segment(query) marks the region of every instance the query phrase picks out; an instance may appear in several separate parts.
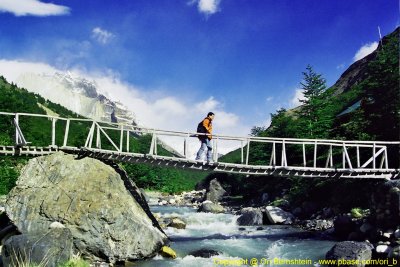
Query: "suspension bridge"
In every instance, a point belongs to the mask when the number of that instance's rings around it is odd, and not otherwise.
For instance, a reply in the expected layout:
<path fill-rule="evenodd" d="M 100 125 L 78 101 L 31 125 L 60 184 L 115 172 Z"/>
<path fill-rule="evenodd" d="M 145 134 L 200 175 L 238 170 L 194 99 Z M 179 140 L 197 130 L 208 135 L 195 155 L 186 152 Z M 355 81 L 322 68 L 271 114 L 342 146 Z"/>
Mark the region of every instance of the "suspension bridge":
<path fill-rule="evenodd" d="M 199 147 L 198 133 L 190 132 L 169 131 L 143 127 L 125 123 L 102 122 L 84 118 L 68 118 L 39 114 L 0 112 L 0 128 L 10 136 L 0 139 L 0 155 L 19 155 L 40 156 L 62 151 L 75 154 L 81 157 L 86 156 L 104 160 L 111 160 L 116 162 L 139 163 L 145 163 L 161 166 L 165 166 L 250 175 L 269 175 L 285 177 L 336 178 L 357 178 L 398 179 L 400 172 L 399 152 L 400 148 L 400 141 L 354 141 L 257 137 L 250 136 L 242 137 L 222 135 L 213 135 L 213 163 L 193 160 L 194 153 L 190 153 L 190 148 L 194 146 Z M 219 157 L 219 152 L 224 145 L 235 147 L 240 155 L 234 163 L 221 161 Z M 151 138 L 147 153 L 136 151 L 132 143 L 140 136 L 146 136 Z M 251 158 L 251 150 L 256 147 L 264 152 L 266 160 L 254 162 Z M 160 148 L 165 147 L 165 143 L 174 144 L 174 147 L 180 147 L 180 151 L 162 155 Z M 40 121 L 44 122 L 44 128 L 39 130 L 34 127 Z M 48 141 L 38 142 L 36 136 Z"/>

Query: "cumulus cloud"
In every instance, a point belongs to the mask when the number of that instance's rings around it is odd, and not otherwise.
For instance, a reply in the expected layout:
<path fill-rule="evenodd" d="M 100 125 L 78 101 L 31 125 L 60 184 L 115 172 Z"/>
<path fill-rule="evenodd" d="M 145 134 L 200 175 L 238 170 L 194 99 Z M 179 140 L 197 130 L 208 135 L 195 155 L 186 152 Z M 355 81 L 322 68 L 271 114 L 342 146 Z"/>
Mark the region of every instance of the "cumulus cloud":
<path fill-rule="evenodd" d="M 107 44 L 114 36 L 114 34 L 99 27 L 97 27 L 92 30 L 92 38 L 99 42 L 99 43 L 103 44 Z"/>
<path fill-rule="evenodd" d="M 363 46 L 358 50 L 353 58 L 353 62 L 357 61 L 363 58 L 368 55 L 374 51 L 375 51 L 378 46 L 378 42 L 374 42 L 372 43 L 368 43 Z"/>
<path fill-rule="evenodd" d="M 12 13 L 16 16 L 45 16 L 62 15 L 69 14 L 70 10 L 69 8 L 65 6 L 48 3 L 44 3 L 37 0 L 0 0 L 0 12 L 8 12 Z"/>
<path fill-rule="evenodd" d="M 197 4 L 198 11 L 208 16 L 214 14 L 220 10 L 219 6 L 221 1 L 222 0 L 194 0 L 189 3 L 189 4 L 194 5 L 192 4 Z"/>
<path fill-rule="evenodd" d="M 223 104 L 212 96 L 205 99 L 185 99 L 175 96 L 159 93 L 155 95 L 150 88 L 142 88 L 132 84 L 122 81 L 118 75 L 111 71 L 90 71 L 78 69 L 69 69 L 68 71 L 75 77 L 82 77 L 90 81 L 94 81 L 97 86 L 98 91 L 115 101 L 119 101 L 135 114 L 138 124 L 142 126 L 159 129 L 194 133 L 197 127 L 197 123 L 203 119 L 210 110 L 216 114 L 214 124 L 214 133 L 232 136 L 247 136 L 250 132 L 251 126 L 246 124 L 243 118 L 225 109 Z M 48 64 L 13 60 L 0 60 L 0 75 L 2 75 L 9 81 L 18 84 L 20 76 L 28 73 L 52 75 L 58 72 L 66 72 L 66 70 L 59 70 Z M 239 146 L 240 142 L 228 142 L 220 141 L 218 151 L 221 153 L 226 153 Z M 182 139 L 178 140 L 163 138 L 173 147 L 182 153 L 183 151 L 183 144 Z M 198 140 L 195 138 L 190 138 L 189 143 L 189 152 L 193 157 L 198 148 Z"/>
<path fill-rule="evenodd" d="M 302 89 L 296 89 L 294 95 L 291 99 L 289 104 L 289 108 L 293 108 L 298 106 L 302 104 L 301 103 L 300 100 L 304 100 L 305 98 Z"/>

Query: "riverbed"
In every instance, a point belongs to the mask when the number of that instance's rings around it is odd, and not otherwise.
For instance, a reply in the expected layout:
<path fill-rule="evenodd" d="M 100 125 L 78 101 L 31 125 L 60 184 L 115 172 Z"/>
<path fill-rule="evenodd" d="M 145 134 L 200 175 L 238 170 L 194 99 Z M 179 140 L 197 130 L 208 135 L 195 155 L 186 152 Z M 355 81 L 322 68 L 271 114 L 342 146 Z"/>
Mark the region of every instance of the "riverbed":
<path fill-rule="evenodd" d="M 237 226 L 236 221 L 238 216 L 230 214 L 199 213 L 191 207 L 159 206 L 151 206 L 152 213 L 159 213 L 163 216 L 175 215 L 185 220 L 187 224 L 186 229 L 177 229 L 168 227 L 165 232 L 171 240 L 170 247 L 178 254 L 176 259 L 166 259 L 160 256 L 145 261 L 135 262 L 135 266 L 147 267 L 164 266 L 188 266 L 192 267 L 221 266 L 306 266 L 318 266 L 318 259 L 324 259 L 326 252 L 336 243 L 332 241 L 322 240 L 313 234 L 290 226 L 275 225 L 253 226 Z M 219 252 L 219 254 L 208 258 L 195 257 L 189 254 L 201 249 L 206 249 Z"/>

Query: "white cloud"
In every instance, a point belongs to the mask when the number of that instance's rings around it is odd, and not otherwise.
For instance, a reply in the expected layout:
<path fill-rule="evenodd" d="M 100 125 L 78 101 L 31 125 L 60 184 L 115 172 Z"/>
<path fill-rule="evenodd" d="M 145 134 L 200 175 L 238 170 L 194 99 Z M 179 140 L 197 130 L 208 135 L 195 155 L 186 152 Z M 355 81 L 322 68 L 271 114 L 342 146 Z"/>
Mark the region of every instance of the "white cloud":
<path fill-rule="evenodd" d="M 123 81 L 112 71 L 89 71 L 78 69 L 70 69 L 69 72 L 74 76 L 83 77 L 88 80 L 95 82 L 100 93 L 104 94 L 111 99 L 119 101 L 135 113 L 138 124 L 147 127 L 166 130 L 195 133 L 198 123 L 211 111 L 216 114 L 214 122 L 214 133 L 232 136 L 246 136 L 250 133 L 251 125 L 248 125 L 246 119 L 224 109 L 224 105 L 212 96 L 206 99 L 198 99 L 190 100 L 164 94 L 157 94 L 157 98 L 150 88 L 141 88 Z M 28 73 L 45 74 L 52 75 L 57 72 L 66 72 L 66 70 L 60 70 L 48 65 L 49 64 L 12 60 L 0 60 L 0 75 L 2 75 L 9 81 L 18 84 L 18 78 L 23 74 Z M 224 142 L 220 141 L 218 151 L 222 153 L 226 153 L 239 146 L 239 142 Z M 189 153 L 193 156 L 198 148 L 198 140 L 195 138 L 190 138 L 190 142 Z M 178 140 L 168 140 L 168 144 L 182 152 L 183 148 L 183 144 L 182 139 Z"/>
<path fill-rule="evenodd" d="M 302 104 L 301 103 L 299 100 L 304 100 L 305 98 L 302 89 L 296 89 L 294 95 L 290 101 L 289 106 L 289 108 L 293 108 L 298 106 Z"/>
<path fill-rule="evenodd" d="M 12 13 L 16 16 L 43 16 L 62 15 L 69 14 L 70 10 L 67 6 L 56 5 L 51 3 L 44 3 L 37 0 L 0 0 L 0 12 L 8 12 Z"/>
<path fill-rule="evenodd" d="M 372 42 L 374 43 L 370 43 L 366 44 L 359 49 L 353 58 L 353 62 L 357 61 L 363 58 L 368 55 L 374 51 L 375 51 L 378 46 L 378 42 Z"/>
<path fill-rule="evenodd" d="M 99 27 L 97 27 L 92 30 L 92 38 L 99 42 L 99 43 L 103 44 L 107 44 L 114 36 L 115 35 Z"/>
<path fill-rule="evenodd" d="M 266 102 L 271 102 L 274 98 L 275 97 L 270 96 L 266 98 Z"/>
<path fill-rule="evenodd" d="M 197 7 L 199 12 L 204 14 L 208 16 L 214 14 L 220 10 L 219 6 L 221 1 L 222 0 L 194 0 L 188 3 L 191 5 L 196 4 L 197 2 Z"/>

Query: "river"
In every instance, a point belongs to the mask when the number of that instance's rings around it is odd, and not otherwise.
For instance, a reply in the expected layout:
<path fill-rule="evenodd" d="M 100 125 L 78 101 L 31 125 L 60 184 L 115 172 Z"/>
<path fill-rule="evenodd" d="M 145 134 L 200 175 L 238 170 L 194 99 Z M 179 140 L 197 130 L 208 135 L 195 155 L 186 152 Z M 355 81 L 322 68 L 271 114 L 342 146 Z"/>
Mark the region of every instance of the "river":
<path fill-rule="evenodd" d="M 290 226 L 260 226 L 247 226 L 243 227 L 236 224 L 237 216 L 230 214 L 197 213 L 195 209 L 188 207 L 160 206 L 151 206 L 151 210 L 166 216 L 175 214 L 187 222 L 186 229 L 177 229 L 168 227 L 166 231 L 171 240 L 170 247 L 177 252 L 177 258 L 173 260 L 158 256 L 147 261 L 135 262 L 135 266 L 148 267 L 188 266 L 192 267 L 223 266 L 292 266 L 318 266 L 317 261 L 324 258 L 327 251 L 334 245 L 333 241 L 320 240 L 311 234 Z M 189 254 L 200 249 L 211 249 L 221 253 L 219 255 L 208 258 L 194 257 Z M 284 260 L 293 260 L 286 264 Z"/>

